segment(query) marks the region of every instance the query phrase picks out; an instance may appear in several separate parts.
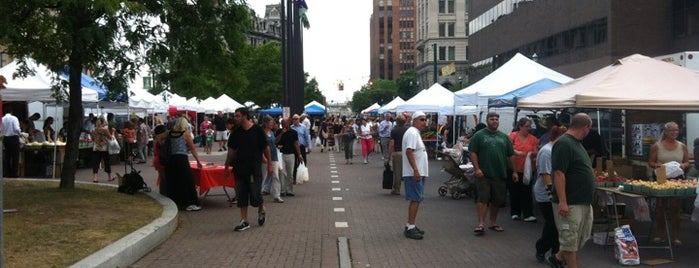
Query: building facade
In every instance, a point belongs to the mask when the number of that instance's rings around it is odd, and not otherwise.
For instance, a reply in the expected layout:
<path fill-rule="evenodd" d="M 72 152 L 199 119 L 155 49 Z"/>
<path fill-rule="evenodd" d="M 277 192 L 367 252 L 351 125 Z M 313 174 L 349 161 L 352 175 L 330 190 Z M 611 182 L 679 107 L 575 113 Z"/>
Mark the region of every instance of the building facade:
<path fill-rule="evenodd" d="M 370 80 L 381 79 L 394 80 L 399 78 L 401 74 L 414 69 L 416 64 L 415 37 L 416 32 L 415 23 L 415 0 L 373 0 L 373 11 L 370 24 Z"/>
<path fill-rule="evenodd" d="M 248 42 L 251 46 L 256 47 L 271 41 L 277 41 L 281 42 L 281 32 L 282 28 L 281 15 L 281 4 L 275 4 L 273 5 L 266 5 L 264 17 L 258 17 L 255 13 L 251 11 L 252 29 L 247 33 Z"/>
<path fill-rule="evenodd" d="M 468 7 L 470 0 L 417 0 L 417 22 L 417 64 L 415 68 L 421 88 L 427 88 L 436 82 L 450 88 L 463 85 L 468 82 L 467 63 L 467 57 L 469 41 L 468 34 Z M 437 82 L 434 78 L 435 69 L 437 73 Z"/>
<path fill-rule="evenodd" d="M 473 82 L 478 80 L 506 62 L 518 52 L 533 58 L 542 64 L 572 77 L 579 77 L 612 63 L 618 59 L 637 53 L 652 57 L 682 51 L 699 49 L 699 0 L 649 0 L 643 1 L 621 0 L 570 0 L 566 1 L 544 0 L 472 0 L 469 11 L 471 15 L 469 22 L 469 59 L 471 63 L 470 75 Z"/>

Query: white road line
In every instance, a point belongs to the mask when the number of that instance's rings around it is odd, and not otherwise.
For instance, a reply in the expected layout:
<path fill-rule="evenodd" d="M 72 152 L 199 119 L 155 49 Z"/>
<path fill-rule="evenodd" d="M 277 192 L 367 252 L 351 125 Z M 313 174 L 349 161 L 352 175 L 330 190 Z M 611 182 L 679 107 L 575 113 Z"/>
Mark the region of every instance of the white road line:
<path fill-rule="evenodd" d="M 335 227 L 338 228 L 347 228 L 349 227 L 347 222 L 335 222 Z"/>
<path fill-rule="evenodd" d="M 331 191 L 341 191 L 341 188 L 331 188 Z"/>
<path fill-rule="evenodd" d="M 334 212 L 345 212 L 345 208 L 334 208 Z"/>
<path fill-rule="evenodd" d="M 333 180 L 335 181 L 331 181 L 331 183 L 338 184 L 339 184 L 339 181 L 337 180 Z"/>
<path fill-rule="evenodd" d="M 338 171 L 336 170 L 332 170 L 329 172 L 334 173 L 338 173 Z"/>
<path fill-rule="evenodd" d="M 340 197 L 332 197 L 332 200 L 335 201 L 340 201 L 344 198 Z"/>
<path fill-rule="evenodd" d="M 331 178 L 337 178 L 340 176 L 338 175 L 331 175 Z"/>

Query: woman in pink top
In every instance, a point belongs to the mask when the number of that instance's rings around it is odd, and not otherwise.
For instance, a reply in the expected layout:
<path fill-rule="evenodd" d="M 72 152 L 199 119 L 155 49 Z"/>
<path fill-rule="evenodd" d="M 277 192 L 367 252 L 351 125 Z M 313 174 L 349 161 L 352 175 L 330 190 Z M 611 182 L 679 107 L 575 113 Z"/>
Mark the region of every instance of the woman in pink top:
<path fill-rule="evenodd" d="M 537 220 L 533 214 L 532 189 L 533 181 L 535 177 L 532 168 L 531 180 L 525 184 L 523 180 L 524 176 L 524 169 L 527 156 L 530 158 L 532 167 L 535 167 L 535 161 L 538 150 L 538 146 L 539 142 L 537 138 L 530 134 L 532 122 L 529 118 L 520 118 L 517 123 L 515 131 L 509 135 L 515 153 L 514 158 L 515 171 L 518 173 L 518 180 L 508 180 L 508 185 L 512 220 L 518 220 L 522 219 L 527 222 L 536 222 Z"/>

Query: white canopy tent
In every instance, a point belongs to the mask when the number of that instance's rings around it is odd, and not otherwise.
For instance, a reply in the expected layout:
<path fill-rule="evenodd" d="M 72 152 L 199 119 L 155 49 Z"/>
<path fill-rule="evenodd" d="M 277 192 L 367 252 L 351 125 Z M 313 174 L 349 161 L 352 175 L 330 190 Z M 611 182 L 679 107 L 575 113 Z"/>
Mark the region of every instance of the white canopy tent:
<path fill-rule="evenodd" d="M 513 58 L 484 78 L 470 86 L 454 93 L 454 102 L 456 106 L 469 105 L 475 105 L 485 107 L 488 105 L 488 98 L 500 96 L 544 79 L 548 79 L 561 84 L 572 80 L 572 78 L 552 70 L 531 60 L 518 52 Z"/>
<path fill-rule="evenodd" d="M 326 110 L 327 108 L 325 106 L 314 100 L 310 102 L 304 106 L 304 109 L 308 108 L 312 106 L 318 106 L 316 107 L 323 109 L 321 110 Z"/>
<path fill-rule="evenodd" d="M 419 111 L 443 114 L 444 115 L 462 115 L 476 112 L 476 106 L 454 106 L 454 93 L 435 82 L 430 88 L 423 90 L 402 104 L 396 106 L 396 112 L 410 112 Z"/>
<path fill-rule="evenodd" d="M 0 91 L 2 95 L 3 101 L 24 101 L 31 102 L 35 101 L 44 102 L 55 102 L 56 100 L 52 86 L 52 82 L 51 75 L 56 75 L 45 66 L 38 64 L 29 58 L 26 62 L 29 68 L 34 71 L 34 75 L 29 75 L 25 78 L 12 78 L 18 67 L 16 60 L 7 65 L 0 68 L 0 75 L 3 75 L 7 80 L 6 89 Z M 98 92 L 92 89 L 82 87 L 82 102 L 98 102 Z"/>
<path fill-rule="evenodd" d="M 370 113 L 372 111 L 381 107 L 378 103 L 373 103 L 373 104 L 361 111 L 361 113 Z"/>
<path fill-rule="evenodd" d="M 699 110 L 699 96 L 695 93 L 699 87 L 699 73 L 690 69 L 678 66 L 641 55 L 635 54 L 619 60 L 615 63 L 555 88 L 520 100 L 517 107 L 534 109 L 541 108 L 555 108 L 578 107 L 624 109 L 645 110 Z"/>
<path fill-rule="evenodd" d="M 226 94 L 222 94 L 219 98 L 215 99 L 218 101 L 220 110 L 224 112 L 225 113 L 231 113 L 235 112 L 235 110 L 239 108 L 244 107 L 244 105 L 236 101 L 230 97 Z"/>
<path fill-rule="evenodd" d="M 379 113 L 394 112 L 396 112 L 396 107 L 401 104 L 405 103 L 405 99 L 404 101 L 400 96 L 398 96 L 391 101 L 380 108 L 378 110 Z"/>

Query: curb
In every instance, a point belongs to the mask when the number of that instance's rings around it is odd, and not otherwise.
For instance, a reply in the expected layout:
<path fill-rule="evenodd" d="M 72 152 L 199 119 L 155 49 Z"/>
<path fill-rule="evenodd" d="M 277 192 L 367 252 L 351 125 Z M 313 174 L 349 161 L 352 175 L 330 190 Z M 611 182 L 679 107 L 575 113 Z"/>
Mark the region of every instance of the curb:
<path fill-rule="evenodd" d="M 154 192 L 144 193 L 155 200 L 163 206 L 163 211 L 160 217 L 147 225 L 129 234 L 106 247 L 98 251 L 70 266 L 71 267 L 128 267 L 150 252 L 169 238 L 177 227 L 177 220 L 178 210 L 175 204 L 172 200 Z M 106 185 L 116 188 L 116 185 L 108 184 L 101 184 Z M 76 183 L 85 183 L 81 182 L 76 181 Z"/>

